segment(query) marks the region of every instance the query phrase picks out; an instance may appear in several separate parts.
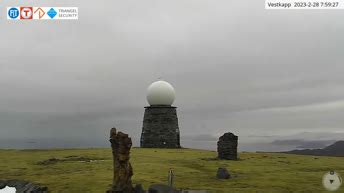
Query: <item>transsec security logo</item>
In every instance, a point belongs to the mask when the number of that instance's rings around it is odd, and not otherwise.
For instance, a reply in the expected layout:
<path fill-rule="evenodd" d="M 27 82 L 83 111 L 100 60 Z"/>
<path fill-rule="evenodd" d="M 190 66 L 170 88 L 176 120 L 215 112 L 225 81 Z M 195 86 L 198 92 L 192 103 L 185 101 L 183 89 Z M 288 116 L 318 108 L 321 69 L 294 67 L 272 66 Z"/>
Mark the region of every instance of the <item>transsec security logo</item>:
<path fill-rule="evenodd" d="M 19 15 L 19 11 L 18 8 L 12 7 L 13 8 L 9 8 L 8 11 L 8 18 L 13 19 L 17 19 Z"/>
<path fill-rule="evenodd" d="M 20 19 L 32 19 L 33 15 L 33 8 L 31 7 L 20 7 Z"/>

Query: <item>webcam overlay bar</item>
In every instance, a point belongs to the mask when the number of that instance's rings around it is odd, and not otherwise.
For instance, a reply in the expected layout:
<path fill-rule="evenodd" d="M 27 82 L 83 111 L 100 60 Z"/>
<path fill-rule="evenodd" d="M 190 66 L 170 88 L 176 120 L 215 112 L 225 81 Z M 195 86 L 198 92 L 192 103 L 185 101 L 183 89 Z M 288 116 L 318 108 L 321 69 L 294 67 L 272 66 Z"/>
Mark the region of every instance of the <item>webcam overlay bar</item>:
<path fill-rule="evenodd" d="M 344 0 L 265 0 L 265 9 L 344 9 Z"/>

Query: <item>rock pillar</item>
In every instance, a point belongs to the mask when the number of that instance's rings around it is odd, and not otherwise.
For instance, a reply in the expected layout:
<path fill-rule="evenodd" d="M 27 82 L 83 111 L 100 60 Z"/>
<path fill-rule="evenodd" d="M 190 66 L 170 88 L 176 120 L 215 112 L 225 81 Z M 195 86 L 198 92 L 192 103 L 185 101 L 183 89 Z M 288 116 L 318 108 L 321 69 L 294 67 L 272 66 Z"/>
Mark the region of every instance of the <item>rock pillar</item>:
<path fill-rule="evenodd" d="M 113 181 L 111 189 L 106 192 L 109 193 L 133 193 L 134 190 L 131 179 L 133 172 L 132 167 L 129 161 L 130 155 L 130 151 L 132 144 L 131 138 L 128 137 L 128 135 L 121 132 L 117 133 L 116 128 L 112 128 L 110 132 L 110 140 L 112 149 L 113 159 Z"/>
<path fill-rule="evenodd" d="M 229 132 L 220 137 L 218 142 L 217 143 L 218 158 L 220 159 L 233 160 L 237 160 L 237 152 L 238 140 L 238 136 L 237 136 L 232 133 Z"/>

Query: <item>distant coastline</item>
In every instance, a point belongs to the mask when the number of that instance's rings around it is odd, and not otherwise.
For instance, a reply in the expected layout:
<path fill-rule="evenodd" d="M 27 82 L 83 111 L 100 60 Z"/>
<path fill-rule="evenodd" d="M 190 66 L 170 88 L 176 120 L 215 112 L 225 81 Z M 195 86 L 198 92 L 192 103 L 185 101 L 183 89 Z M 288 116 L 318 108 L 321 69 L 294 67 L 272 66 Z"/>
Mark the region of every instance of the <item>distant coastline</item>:
<path fill-rule="evenodd" d="M 91 140 L 73 139 L 57 139 L 43 138 L 33 139 L 0 139 L 0 149 L 49 149 L 64 148 L 68 149 L 73 148 L 109 148 L 110 146 L 108 140 L 97 140 L 89 141 Z M 242 142 L 241 143 L 239 139 L 239 151 L 241 152 L 245 151 L 246 152 L 286 152 L 297 149 L 304 149 L 300 147 L 300 143 L 293 143 L 295 144 L 280 141 L 276 142 L 277 141 L 262 143 L 264 142 L 254 143 Z M 213 140 L 202 140 L 182 139 L 181 142 L 182 147 L 196 149 L 208 150 L 212 151 L 216 151 L 217 147 L 217 141 Z M 139 147 L 139 140 L 134 138 L 133 139 L 133 147 Z M 316 144 L 315 149 L 320 145 L 318 144 L 323 144 L 323 141 L 319 141 L 319 143 L 314 143 L 316 142 L 312 141 L 308 144 Z M 303 145 L 307 147 L 307 143 L 305 141 Z"/>

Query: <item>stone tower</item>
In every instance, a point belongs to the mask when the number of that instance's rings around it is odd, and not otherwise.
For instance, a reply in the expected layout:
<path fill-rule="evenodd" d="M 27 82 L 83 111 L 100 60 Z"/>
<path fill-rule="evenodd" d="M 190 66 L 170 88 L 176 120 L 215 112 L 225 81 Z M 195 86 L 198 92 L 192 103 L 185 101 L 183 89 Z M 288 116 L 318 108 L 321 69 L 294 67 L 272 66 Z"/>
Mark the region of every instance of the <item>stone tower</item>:
<path fill-rule="evenodd" d="M 219 139 L 217 143 L 218 158 L 221 159 L 232 160 L 236 160 L 238 159 L 237 152 L 238 140 L 238 136 L 237 136 L 232 133 L 228 132 L 229 133 L 226 133 L 222 136 Z"/>
<path fill-rule="evenodd" d="M 148 89 L 147 99 L 150 106 L 145 107 L 145 111 L 143 121 L 142 131 L 141 135 L 140 146 L 144 148 L 180 148 L 180 135 L 177 116 L 176 107 L 172 106 L 175 96 L 174 90 L 172 86 L 168 83 L 164 81 L 158 81 L 151 84 Z"/>
<path fill-rule="evenodd" d="M 178 124 L 178 120 L 176 111 L 176 107 L 170 106 L 149 106 L 145 108 L 143 124 L 141 138 L 141 147 L 158 148 L 180 148 L 180 136 Z"/>

